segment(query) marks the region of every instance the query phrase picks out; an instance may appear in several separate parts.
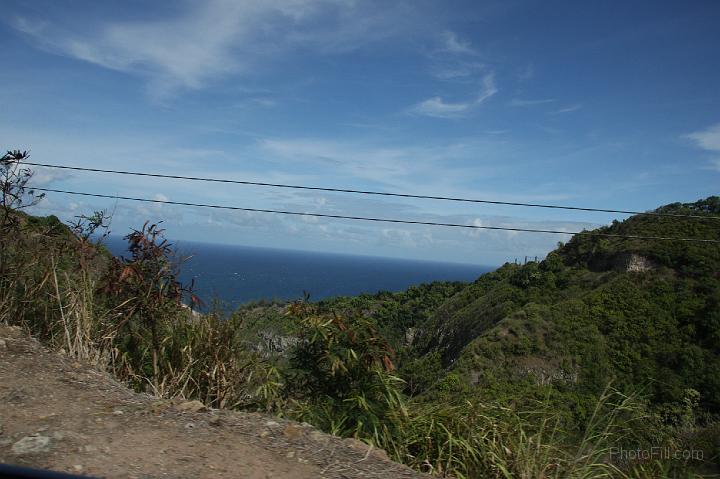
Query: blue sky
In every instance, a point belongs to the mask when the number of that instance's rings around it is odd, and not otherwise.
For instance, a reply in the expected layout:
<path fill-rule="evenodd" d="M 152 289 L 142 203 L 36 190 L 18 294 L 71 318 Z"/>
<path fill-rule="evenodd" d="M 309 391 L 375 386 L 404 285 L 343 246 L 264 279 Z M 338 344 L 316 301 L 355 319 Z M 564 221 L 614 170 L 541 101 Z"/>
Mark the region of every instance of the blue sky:
<path fill-rule="evenodd" d="M 506 1 L 390 2 L 350 0 L 221 0 L 162 2 L 124 1 L 4 1 L 0 32 L 0 143 L 3 148 L 30 149 L 36 162 L 249 180 L 644 211 L 673 201 L 692 201 L 720 191 L 720 3 L 714 1 L 580 2 Z M 100 208 L 114 210 L 113 232 L 121 233 L 148 220 L 163 220 L 170 238 L 250 245 L 488 264 L 548 253 L 563 236 L 375 224 L 104 201 L 50 194 L 36 212 L 68 218 Z M 613 215 L 358 196 L 37 170 L 35 185 L 89 192 L 272 209 L 573 231 L 608 223 Z"/>

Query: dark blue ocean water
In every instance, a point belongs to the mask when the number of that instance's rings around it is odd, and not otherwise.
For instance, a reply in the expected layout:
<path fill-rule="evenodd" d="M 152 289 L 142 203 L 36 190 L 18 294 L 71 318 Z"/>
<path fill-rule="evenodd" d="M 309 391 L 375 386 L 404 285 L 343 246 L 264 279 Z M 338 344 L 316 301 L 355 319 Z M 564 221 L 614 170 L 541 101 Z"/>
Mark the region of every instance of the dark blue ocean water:
<path fill-rule="evenodd" d="M 191 259 L 184 263 L 181 270 L 181 280 L 185 282 L 195 279 L 195 292 L 207 304 L 218 298 L 228 309 L 252 300 L 273 299 L 285 300 L 302 298 L 304 290 L 308 292 L 312 301 L 334 296 L 353 295 L 383 291 L 402 291 L 413 285 L 441 280 L 473 282 L 478 276 L 496 268 L 487 266 L 393 259 L 389 258 L 318 253 L 301 251 L 187 242 L 179 242 L 174 245 L 182 256 L 192 255 Z M 116 255 L 126 254 L 125 245 L 120 239 L 112 238 L 107 241 L 108 248 Z"/>

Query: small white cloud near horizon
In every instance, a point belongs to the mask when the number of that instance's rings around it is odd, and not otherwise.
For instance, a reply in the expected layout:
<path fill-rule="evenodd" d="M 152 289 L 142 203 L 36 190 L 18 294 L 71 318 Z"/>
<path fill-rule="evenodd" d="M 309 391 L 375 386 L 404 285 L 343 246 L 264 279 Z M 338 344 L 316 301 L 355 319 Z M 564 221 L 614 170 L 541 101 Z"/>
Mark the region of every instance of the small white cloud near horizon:
<path fill-rule="evenodd" d="M 481 218 L 474 218 L 470 221 L 465 222 L 469 226 L 473 226 L 477 228 L 468 231 L 468 235 L 475 238 L 479 237 L 483 233 L 488 231 L 480 228 L 481 227 L 485 226 Z"/>
<path fill-rule="evenodd" d="M 32 185 L 35 187 L 46 187 L 57 181 L 67 180 L 74 177 L 72 174 L 66 171 L 61 171 L 54 169 L 42 167 L 36 167 L 33 169 L 32 180 Z"/>
<path fill-rule="evenodd" d="M 436 96 L 425 100 L 415 105 L 410 112 L 415 114 L 437 118 L 455 118 L 462 117 L 494 95 L 498 92 L 495 82 L 494 73 L 490 72 L 483 77 L 481 90 L 477 97 L 469 101 L 453 103 L 447 102 L 440 96 Z"/>
<path fill-rule="evenodd" d="M 682 138 L 689 139 L 694 143 L 696 147 L 716 155 L 718 155 L 710 160 L 711 168 L 717 171 L 720 171 L 720 123 L 716 123 L 703 130 L 683 135 Z"/>

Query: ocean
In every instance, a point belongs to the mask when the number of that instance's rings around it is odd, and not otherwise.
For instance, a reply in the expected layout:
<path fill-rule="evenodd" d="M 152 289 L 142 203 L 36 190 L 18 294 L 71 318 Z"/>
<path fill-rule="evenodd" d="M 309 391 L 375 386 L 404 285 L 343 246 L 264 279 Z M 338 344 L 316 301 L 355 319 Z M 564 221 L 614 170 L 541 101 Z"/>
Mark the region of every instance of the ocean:
<path fill-rule="evenodd" d="M 334 254 L 243 246 L 236 246 L 182 241 L 174 243 L 181 256 L 192 256 L 182 265 L 180 278 L 185 284 L 195 278 L 195 292 L 207 305 L 218 299 L 225 309 L 232 309 L 243 303 L 256 300 L 290 300 L 302 298 L 305 291 L 309 293 L 311 301 L 337 296 L 355 295 L 383 291 L 399 292 L 413 285 L 435 281 L 460 281 L 471 282 L 484 273 L 496 269 L 489 266 L 397 259 L 381 257 Z M 120 238 L 111 238 L 105 243 L 114 255 L 127 255 L 126 245 Z"/>

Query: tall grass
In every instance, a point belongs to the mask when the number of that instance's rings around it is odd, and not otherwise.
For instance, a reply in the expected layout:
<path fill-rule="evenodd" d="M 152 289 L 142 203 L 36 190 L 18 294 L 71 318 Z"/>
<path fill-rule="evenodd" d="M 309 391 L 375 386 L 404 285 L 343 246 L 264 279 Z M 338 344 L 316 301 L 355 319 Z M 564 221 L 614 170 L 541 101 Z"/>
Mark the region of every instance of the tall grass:
<path fill-rule="evenodd" d="M 70 230 L 52 217 L 39 221 L 20 212 L 6 210 L 8 219 L 0 240 L 3 261 L 0 265 L 0 322 L 23 327 L 55 349 L 109 371 L 135 389 L 152 393 L 160 397 L 178 397 L 198 399 L 213 407 L 263 407 L 265 403 L 259 391 L 268 378 L 269 360 L 246 347 L 242 317 L 227 319 L 219 314 L 194 315 L 182 302 L 182 295 L 186 290 L 176 280 L 172 254 L 161 235 L 136 235 L 131 238 L 139 247 L 135 256 L 124 261 L 113 258 L 91 240 L 87 228 L 88 222 L 79 222 Z"/>

